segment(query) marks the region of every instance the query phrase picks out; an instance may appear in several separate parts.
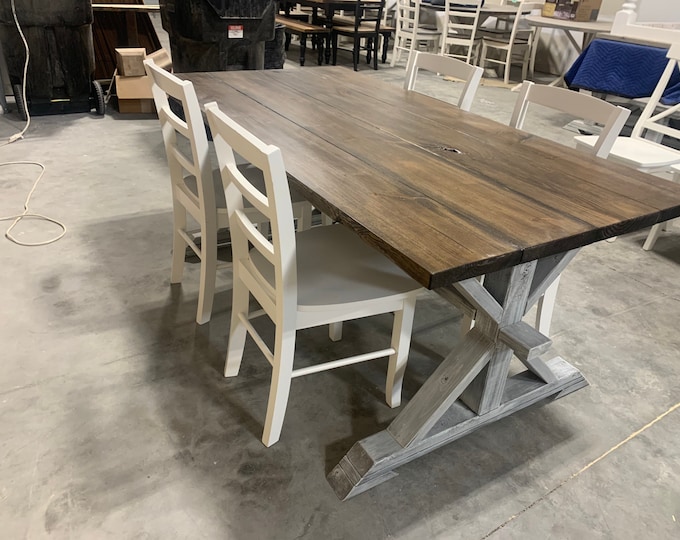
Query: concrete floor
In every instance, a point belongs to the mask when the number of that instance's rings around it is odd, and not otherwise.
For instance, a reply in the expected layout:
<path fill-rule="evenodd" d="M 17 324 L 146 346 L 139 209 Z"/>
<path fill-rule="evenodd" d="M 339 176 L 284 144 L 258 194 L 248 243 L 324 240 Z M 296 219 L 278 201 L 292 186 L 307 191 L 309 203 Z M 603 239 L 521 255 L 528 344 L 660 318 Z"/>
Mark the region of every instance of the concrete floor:
<path fill-rule="evenodd" d="M 281 442 L 268 449 L 259 442 L 271 369 L 250 342 L 240 377 L 228 381 L 221 376 L 230 310 L 229 273 L 222 275 L 212 322 L 199 328 L 194 322 L 198 280 L 198 265 L 189 264 L 182 286 L 169 285 L 171 214 L 167 168 L 156 118 L 122 115 L 112 110 L 104 117 L 82 114 L 34 118 L 25 139 L 0 149 L 0 161 L 39 160 L 48 169 L 32 200 L 32 209 L 65 222 L 68 230 L 62 241 L 31 249 L 0 240 L 0 341 L 3 349 L 0 382 L 0 518 L 2 538 L 251 539 L 534 539 L 557 538 L 667 539 L 680 537 L 680 410 L 671 410 L 680 400 L 679 332 L 680 230 L 673 226 L 651 253 L 640 250 L 646 231 L 586 247 L 563 275 L 553 327 L 554 351 L 581 369 L 591 386 L 563 399 L 508 417 L 399 469 L 399 476 L 345 503 L 338 500 L 324 477 L 355 441 L 384 427 L 396 413 L 382 401 L 383 361 L 294 380 Z M 460 317 L 442 301 L 435 297 L 419 302 L 404 396 L 407 401 L 457 339 Z M 347 325 L 343 342 L 330 344 L 323 329 L 301 332 L 298 348 L 300 360 L 357 350 L 368 342 L 388 340 L 390 320 L 380 318 Z M 0 167 L 0 215 L 17 214 L 39 170 L 29 165 Z M 506 88 L 482 86 L 472 111 L 506 123 L 516 96 Z M 544 114 L 529 128 L 569 144 L 562 115 Z M 374 72 L 363 66 L 357 77 L 401 84 L 404 64 Z M 57 229 L 43 222 L 27 221 L 19 227 L 20 238 L 34 241 L 48 237 Z M 424 76 L 422 91 L 444 97 L 459 90 L 456 84 Z M 0 117 L 0 136 L 5 139 L 23 125 L 11 114 Z M 292 59 L 285 69 L 300 69 Z"/>

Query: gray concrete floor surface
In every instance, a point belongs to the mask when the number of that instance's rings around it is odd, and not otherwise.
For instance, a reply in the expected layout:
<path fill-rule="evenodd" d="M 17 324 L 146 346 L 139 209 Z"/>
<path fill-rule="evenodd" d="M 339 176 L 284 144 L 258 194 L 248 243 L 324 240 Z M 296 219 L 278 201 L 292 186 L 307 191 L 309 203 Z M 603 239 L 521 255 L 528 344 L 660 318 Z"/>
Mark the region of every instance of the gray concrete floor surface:
<path fill-rule="evenodd" d="M 167 167 L 157 119 L 150 116 L 120 115 L 111 108 L 104 118 L 88 114 L 35 117 L 24 140 L 0 148 L 0 161 L 41 161 L 48 168 L 30 203 L 32 210 L 64 221 L 68 232 L 59 242 L 31 249 L 0 240 L 0 336 L 2 359 L 0 390 L 0 537 L 10 539 L 70 538 L 343 539 L 667 539 L 680 537 L 680 409 L 679 319 L 680 231 L 673 225 L 651 253 L 641 250 L 646 230 L 584 248 L 563 275 L 552 331 L 553 350 L 583 371 L 591 386 L 559 400 L 533 407 L 488 426 L 398 469 L 399 476 L 343 503 L 338 500 L 324 477 L 355 441 L 385 427 L 398 411 L 389 409 L 383 400 L 384 360 L 294 380 L 281 441 L 267 449 L 260 442 L 270 376 L 268 364 L 250 340 L 240 376 L 227 381 L 222 375 L 230 313 L 230 274 L 220 274 L 212 322 L 195 325 L 199 265 L 187 264 L 183 285 L 169 284 L 172 215 Z M 418 303 L 403 400 L 407 401 L 458 339 L 460 315 L 434 295 Z M 297 351 L 300 362 L 349 353 L 389 339 L 389 316 L 347 324 L 343 341 L 333 345 L 323 328 L 300 332 Z M 18 214 L 39 170 L 29 165 L 0 166 L 0 216 Z M 471 111 L 507 124 L 516 95 L 507 88 L 485 85 L 480 88 Z M 540 111 L 526 129 L 570 145 L 564 116 Z M 401 85 L 404 63 L 374 72 L 363 65 L 356 75 L 370 85 L 376 78 Z M 37 241 L 59 231 L 51 224 L 27 219 L 15 233 L 24 240 Z M 460 85 L 425 74 L 419 89 L 452 100 Z M 13 113 L 0 117 L 0 135 L 3 141 L 23 125 Z M 292 49 L 285 69 L 300 69 Z M 302 69 L 324 70 L 311 62 Z"/>

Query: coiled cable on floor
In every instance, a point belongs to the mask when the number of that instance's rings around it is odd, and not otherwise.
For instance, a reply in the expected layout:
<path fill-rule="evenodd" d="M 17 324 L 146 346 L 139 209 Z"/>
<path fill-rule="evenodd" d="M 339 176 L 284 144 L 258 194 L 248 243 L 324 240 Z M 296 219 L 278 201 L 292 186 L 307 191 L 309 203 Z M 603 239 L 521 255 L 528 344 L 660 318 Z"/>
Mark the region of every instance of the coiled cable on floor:
<path fill-rule="evenodd" d="M 64 224 L 57 220 L 41 214 L 33 213 L 29 213 L 29 206 L 30 200 L 35 190 L 45 171 L 45 166 L 39 162 L 25 161 L 16 161 L 10 162 L 0 163 L 0 166 L 17 165 L 32 165 L 40 167 L 41 171 L 34 183 L 24 203 L 24 211 L 20 214 L 12 216 L 0 217 L 0 221 L 14 220 L 5 233 L 5 237 L 16 244 L 23 246 L 43 246 L 55 242 L 64 236 L 66 232 L 66 228 Z M 40 242 L 32 243 L 23 242 L 19 240 L 12 235 L 12 229 L 22 220 L 27 218 L 44 220 L 55 224 L 61 228 L 62 232 L 54 238 Z"/>

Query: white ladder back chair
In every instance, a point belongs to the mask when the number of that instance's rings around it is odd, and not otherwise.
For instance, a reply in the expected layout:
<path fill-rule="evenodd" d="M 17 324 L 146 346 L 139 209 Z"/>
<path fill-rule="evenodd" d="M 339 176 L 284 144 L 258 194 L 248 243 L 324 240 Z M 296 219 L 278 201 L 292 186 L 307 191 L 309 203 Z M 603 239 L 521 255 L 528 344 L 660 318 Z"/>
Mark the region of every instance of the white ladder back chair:
<path fill-rule="evenodd" d="M 200 106 L 192 83 L 181 79 L 156 65 L 151 59 L 146 59 L 145 68 L 152 81 L 152 92 L 160 123 L 170 172 L 173 207 L 173 242 L 172 246 L 171 283 L 181 283 L 183 275 L 187 245 L 201 261 L 196 322 L 202 325 L 210 320 L 214 298 L 217 267 L 217 234 L 219 229 L 227 229 L 229 225 L 224 189 L 219 171 L 212 163 L 210 147 Z M 295 193 L 295 211 L 298 227 L 303 229 L 311 226 L 311 204 Z M 264 231 L 267 227 L 267 220 L 253 208 L 248 209 Z M 262 185 L 259 171 L 243 169 Z M 182 118 L 171 107 L 171 98 L 181 107 Z M 188 214 L 195 220 L 198 230 L 190 230 Z"/>
<path fill-rule="evenodd" d="M 152 81 L 152 92 L 162 131 L 172 186 L 173 218 L 173 243 L 172 250 L 171 283 L 178 283 L 182 281 L 185 259 L 185 249 L 188 245 L 201 260 L 200 281 L 196 321 L 200 325 L 210 320 L 214 295 L 217 263 L 217 231 L 220 226 L 227 226 L 226 212 L 219 224 L 215 189 L 221 189 L 221 181 L 216 188 L 210 157 L 209 145 L 199 103 L 192 83 L 180 79 L 158 66 L 148 58 L 145 62 L 145 68 Z M 196 234 L 188 229 L 187 213 L 198 223 L 199 245 Z M 169 97 L 175 100 L 182 108 L 184 118 L 180 118 L 171 108 Z"/>
<path fill-rule="evenodd" d="M 462 80 L 465 83 L 458 100 L 458 107 L 466 112 L 470 110 L 482 77 L 483 72 L 482 68 L 471 65 L 458 59 L 419 51 L 415 51 L 409 58 L 404 84 L 404 88 L 408 90 L 415 90 L 418 71 L 421 69 Z"/>
<path fill-rule="evenodd" d="M 607 158 L 614 143 L 630 114 L 629 110 L 594 97 L 590 95 L 562 88 L 536 84 L 530 81 L 523 81 L 510 121 L 510 126 L 522 130 L 530 104 L 540 105 L 602 126 L 600 134 L 596 136 L 595 144 L 587 150 L 599 157 Z"/>
<path fill-rule="evenodd" d="M 671 46 L 667 54 L 669 60 L 653 92 L 635 125 L 630 137 L 620 137 L 615 141 L 609 158 L 634 167 L 645 172 L 651 172 L 667 170 L 670 166 L 680 162 L 680 151 L 674 149 L 662 144 L 662 138 L 666 136 L 680 140 L 680 129 L 672 127 L 668 123 L 669 119 L 680 112 L 680 103 L 667 107 L 662 105 L 660 101 L 672 75 L 678 70 L 678 62 L 680 58 L 680 42 Z M 575 139 L 579 147 L 592 148 L 596 141 L 593 136 L 577 136 Z"/>
<path fill-rule="evenodd" d="M 530 27 L 524 20 L 524 14 L 540 8 L 544 2 L 521 2 L 516 4 L 516 9 L 509 34 L 486 31 L 482 31 L 482 46 L 479 64 L 483 69 L 487 62 L 503 66 L 505 84 L 509 83 L 510 72 L 512 64 L 522 64 L 522 80 L 526 80 L 528 72 L 533 78 L 533 67 L 531 63 L 531 58 L 536 32 L 534 27 Z M 486 56 L 489 50 L 499 51 L 499 59 Z"/>
<path fill-rule="evenodd" d="M 418 49 L 420 43 L 431 43 L 432 50 L 438 50 L 441 37 L 441 32 L 434 26 L 421 25 L 420 20 L 421 0 L 397 0 L 396 8 L 395 27 L 395 33 L 391 63 L 392 68 L 400 60 L 402 52 L 405 51 L 409 54 L 409 60 L 412 52 Z"/>
<path fill-rule="evenodd" d="M 319 227 L 295 233 L 285 168 L 280 149 L 262 142 L 219 110 L 214 102 L 205 107 L 226 189 L 231 227 L 234 268 L 234 279 L 231 324 L 224 376 L 231 377 L 238 374 L 244 351 L 246 335 L 250 335 L 273 368 L 262 441 L 268 447 L 279 440 L 293 378 L 373 359 L 389 357 L 386 387 L 386 401 L 393 408 L 400 404 L 402 383 L 408 355 L 416 297 L 422 288 L 387 258 L 369 246 L 346 227 L 339 225 Z M 297 330 L 336 323 L 384 313 L 394 313 L 391 342 L 387 347 L 337 360 L 326 361 L 295 370 L 293 364 Z M 235 165 L 234 151 L 263 172 L 266 190 L 261 191 L 249 181 Z M 266 314 L 275 326 L 275 343 L 272 351 L 249 320 Z M 271 221 L 271 239 L 261 234 L 244 209 L 247 200 Z M 250 312 L 249 301 L 252 294 L 262 310 Z"/>
<path fill-rule="evenodd" d="M 477 33 L 483 0 L 457 0 L 453 1 L 447 0 L 444 15 L 444 30 L 441 42 L 441 54 L 462 59 L 469 64 L 476 64 L 478 39 Z M 465 10 L 460 4 L 465 3 Z M 455 49 L 451 47 L 457 47 L 458 53 Z"/>
<path fill-rule="evenodd" d="M 612 104 L 589 95 L 554 86 L 538 85 L 526 80 L 522 86 L 511 117 L 510 126 L 522 130 L 530 103 L 547 107 L 584 120 L 602 125 L 601 133 L 597 137 L 597 142 L 588 150 L 600 158 L 606 158 L 630 114 L 629 110 Z M 538 302 L 535 326 L 544 336 L 549 334 L 559 282 L 559 276 L 548 288 Z"/>
<path fill-rule="evenodd" d="M 664 172 L 670 170 L 674 164 L 680 164 L 680 151 L 663 144 L 664 135 L 680 142 L 680 129 L 670 126 L 669 120 L 680 113 L 680 103 L 670 106 L 665 106 L 660 102 L 672 75 L 678 71 L 680 58 L 680 43 L 674 43 L 669 49 L 667 54 L 668 62 L 653 92 L 634 127 L 630 137 L 618 137 L 615 141 L 610 154 L 611 159 L 649 173 Z M 653 226 L 643 246 L 643 250 L 651 250 L 666 223 Z M 577 136 L 575 139 L 579 147 L 591 148 L 596 142 L 593 136 Z"/>

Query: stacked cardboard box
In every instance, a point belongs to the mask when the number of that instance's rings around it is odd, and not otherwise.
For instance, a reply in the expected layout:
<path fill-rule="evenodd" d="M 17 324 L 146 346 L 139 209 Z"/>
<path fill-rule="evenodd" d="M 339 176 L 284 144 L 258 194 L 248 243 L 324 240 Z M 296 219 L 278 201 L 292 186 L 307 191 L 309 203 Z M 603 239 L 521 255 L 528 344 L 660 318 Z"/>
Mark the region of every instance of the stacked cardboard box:
<path fill-rule="evenodd" d="M 117 73 L 115 83 L 119 113 L 154 113 L 155 109 L 151 89 L 151 80 L 146 74 L 143 63 L 147 55 L 144 48 L 116 48 Z M 172 65 L 168 53 L 164 48 L 148 55 L 155 63 L 166 70 L 171 71 Z"/>
<path fill-rule="evenodd" d="M 597 20 L 602 2 L 602 0 L 546 0 L 542 10 L 542 16 L 547 17 L 556 18 L 581 22 L 593 21 Z"/>

